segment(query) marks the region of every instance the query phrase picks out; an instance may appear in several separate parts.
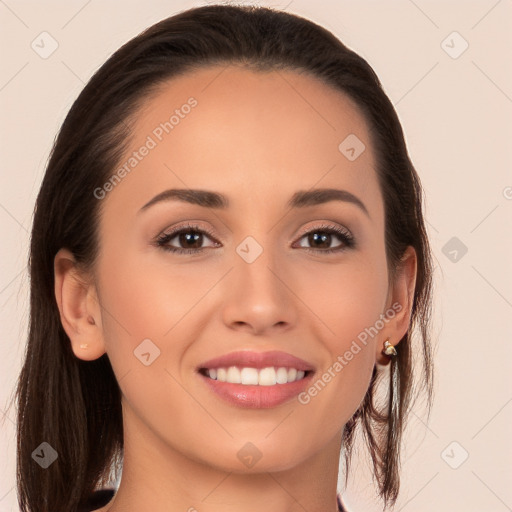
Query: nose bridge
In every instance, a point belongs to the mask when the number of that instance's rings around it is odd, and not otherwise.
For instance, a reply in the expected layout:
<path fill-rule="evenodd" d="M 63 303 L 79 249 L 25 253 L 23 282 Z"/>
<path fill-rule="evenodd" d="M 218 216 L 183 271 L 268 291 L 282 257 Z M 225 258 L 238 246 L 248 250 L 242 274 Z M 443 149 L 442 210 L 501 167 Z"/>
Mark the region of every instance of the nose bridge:
<path fill-rule="evenodd" d="M 252 236 L 247 237 L 239 244 L 236 250 L 237 254 L 237 260 L 234 269 L 237 281 L 242 289 L 246 288 L 246 293 L 252 294 L 254 300 L 258 295 L 263 300 L 276 300 L 283 295 L 284 291 L 282 282 L 275 275 L 278 262 L 281 258 L 276 253 L 276 247 L 272 247 L 271 237 L 266 233 L 261 244 Z M 257 237 L 262 240 L 261 234 Z"/>
<path fill-rule="evenodd" d="M 227 294 L 224 306 L 224 321 L 231 326 L 235 325 L 246 324 L 255 330 L 260 331 L 274 326 L 292 323 L 295 318 L 293 297 L 286 285 L 286 276 L 279 269 L 284 267 L 278 263 L 282 261 L 282 255 L 277 254 L 277 249 L 271 245 L 272 235 L 261 230 L 254 236 L 248 236 L 237 246 L 233 270 L 226 290 Z"/>

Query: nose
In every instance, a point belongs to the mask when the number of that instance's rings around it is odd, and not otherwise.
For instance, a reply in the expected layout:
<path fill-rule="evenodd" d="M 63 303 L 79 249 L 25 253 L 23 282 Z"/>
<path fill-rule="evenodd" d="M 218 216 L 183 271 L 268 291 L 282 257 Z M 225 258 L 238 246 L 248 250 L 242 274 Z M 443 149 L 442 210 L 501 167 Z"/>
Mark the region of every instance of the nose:
<path fill-rule="evenodd" d="M 235 265 L 226 281 L 222 317 L 225 324 L 231 329 L 262 335 L 273 332 L 277 330 L 282 331 L 292 328 L 298 319 L 297 303 L 298 299 L 292 291 L 292 283 L 289 282 L 290 274 L 277 264 L 276 260 L 272 258 L 270 250 L 263 250 L 260 256 L 253 263 L 248 263 L 241 258 L 235 261 Z"/>

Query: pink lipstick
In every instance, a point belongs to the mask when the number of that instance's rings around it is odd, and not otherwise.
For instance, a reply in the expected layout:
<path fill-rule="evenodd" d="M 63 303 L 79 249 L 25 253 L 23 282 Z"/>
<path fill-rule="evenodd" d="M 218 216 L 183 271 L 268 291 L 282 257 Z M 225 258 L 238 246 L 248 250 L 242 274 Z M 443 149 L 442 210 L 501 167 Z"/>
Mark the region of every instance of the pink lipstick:
<path fill-rule="evenodd" d="M 258 352 L 250 351 L 237 351 L 212 359 L 200 364 L 197 369 L 200 376 L 211 391 L 224 400 L 233 405 L 245 408 L 269 408 L 278 406 L 294 398 L 309 385 L 315 370 L 314 366 L 304 360 L 285 352 L 279 351 Z"/>

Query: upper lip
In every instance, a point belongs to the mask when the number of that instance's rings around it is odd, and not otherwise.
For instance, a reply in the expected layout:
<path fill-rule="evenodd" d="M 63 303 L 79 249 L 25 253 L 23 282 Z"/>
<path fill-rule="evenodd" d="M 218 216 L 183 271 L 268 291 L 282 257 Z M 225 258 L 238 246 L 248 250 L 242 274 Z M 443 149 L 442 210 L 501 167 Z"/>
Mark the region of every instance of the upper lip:
<path fill-rule="evenodd" d="M 208 369 L 234 366 L 243 367 L 248 367 L 260 369 L 268 367 L 277 367 L 294 368 L 298 370 L 309 371 L 314 371 L 314 366 L 304 360 L 285 352 L 279 351 L 258 352 L 247 350 L 242 350 L 229 353 L 225 355 L 211 359 L 200 364 L 198 368 L 200 369 L 204 368 Z"/>

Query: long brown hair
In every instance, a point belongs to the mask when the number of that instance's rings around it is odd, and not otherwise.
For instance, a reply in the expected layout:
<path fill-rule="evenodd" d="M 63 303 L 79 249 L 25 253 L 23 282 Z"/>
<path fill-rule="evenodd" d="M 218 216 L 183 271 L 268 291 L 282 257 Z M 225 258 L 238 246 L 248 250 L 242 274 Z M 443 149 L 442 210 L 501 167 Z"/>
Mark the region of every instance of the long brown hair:
<path fill-rule="evenodd" d="M 94 362 L 76 358 L 61 323 L 54 293 L 54 257 L 60 248 L 68 248 L 82 267 L 92 268 L 98 251 L 99 202 L 92 192 L 110 178 L 130 141 L 132 123 L 142 102 L 165 81 L 203 65 L 241 63 L 255 70 L 290 69 L 309 73 L 354 99 L 370 128 L 372 146 L 377 156 L 377 174 L 385 205 L 386 258 L 390 276 L 394 276 L 406 248 L 411 245 L 417 252 L 417 276 L 410 328 L 400 342 L 398 354 L 390 362 L 387 402 L 382 410 L 373 402 L 383 374 L 374 368 L 372 380 L 360 408 L 344 428 L 343 445 L 347 481 L 355 429 L 361 425 L 373 463 L 374 473 L 384 504 L 395 503 L 399 489 L 400 442 L 408 412 L 419 388 L 425 388 L 429 413 L 433 394 L 432 350 L 430 339 L 432 260 L 422 212 L 422 187 L 408 155 L 400 122 L 372 67 L 325 29 L 298 16 L 264 7 L 213 5 L 187 10 L 155 24 L 117 50 L 92 77 L 70 109 L 54 144 L 35 207 L 29 261 L 31 283 L 29 333 L 24 362 L 17 385 L 17 489 L 21 512 L 72 512 L 97 488 L 104 483 L 112 465 L 122 462 L 123 436 L 120 390 L 106 353 Z M 58 459 L 46 470 L 32 460 L 32 452 L 45 441 L 58 453 Z M 413 368 L 417 358 L 422 364 L 416 389 Z M 417 332 L 418 349 L 411 350 L 411 331 Z"/>

